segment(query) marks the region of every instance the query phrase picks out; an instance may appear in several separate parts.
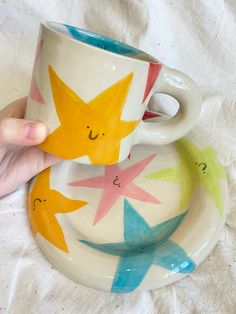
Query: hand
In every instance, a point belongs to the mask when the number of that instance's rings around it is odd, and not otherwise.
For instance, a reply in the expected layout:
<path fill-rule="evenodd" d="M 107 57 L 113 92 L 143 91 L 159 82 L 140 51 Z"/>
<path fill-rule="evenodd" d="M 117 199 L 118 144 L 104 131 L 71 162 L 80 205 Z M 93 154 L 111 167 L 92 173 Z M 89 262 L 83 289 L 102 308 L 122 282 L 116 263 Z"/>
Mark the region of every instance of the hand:
<path fill-rule="evenodd" d="M 26 97 L 18 100 L 10 104 L 1 111 L 0 112 L 0 197 L 1 197 L 11 192 L 40 172 L 51 165 L 60 161 L 60 159 L 56 157 L 44 152 L 34 145 L 36 145 L 44 141 L 48 133 L 46 125 L 40 122 L 24 120 L 24 116 L 27 98 Z"/>

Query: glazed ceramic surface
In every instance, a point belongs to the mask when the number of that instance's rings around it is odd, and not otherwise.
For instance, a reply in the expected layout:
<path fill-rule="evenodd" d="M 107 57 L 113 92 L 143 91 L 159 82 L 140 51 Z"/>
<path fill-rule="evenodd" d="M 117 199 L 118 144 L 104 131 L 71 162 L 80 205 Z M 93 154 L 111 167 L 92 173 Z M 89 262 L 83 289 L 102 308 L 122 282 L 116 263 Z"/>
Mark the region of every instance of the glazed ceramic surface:
<path fill-rule="evenodd" d="M 41 144 L 40 148 L 47 152 L 68 160 L 75 160 L 81 163 L 99 165 L 114 164 L 127 158 L 133 145 L 142 143 L 159 145 L 169 143 L 181 137 L 191 129 L 199 115 L 200 109 L 200 95 L 193 81 L 183 73 L 165 66 L 147 54 L 135 48 L 103 36 L 67 25 L 51 22 L 41 26 L 26 114 L 27 119 L 44 121 L 48 125 L 50 133 L 45 142 Z M 144 123 L 141 119 L 151 96 L 156 92 L 169 94 L 179 101 L 180 109 L 174 118 L 164 124 Z"/>
<path fill-rule="evenodd" d="M 194 133 L 172 144 L 160 147 L 139 145 L 135 147 L 128 159 L 117 165 L 99 167 L 84 165 L 71 161 L 49 168 L 37 176 L 31 185 L 28 204 L 28 212 L 30 221 L 37 243 L 49 261 L 68 277 L 84 285 L 117 293 L 155 289 L 173 282 L 192 272 L 209 254 L 216 242 L 224 224 L 227 192 L 227 184 L 224 170 L 217 158 L 215 150 Z"/>

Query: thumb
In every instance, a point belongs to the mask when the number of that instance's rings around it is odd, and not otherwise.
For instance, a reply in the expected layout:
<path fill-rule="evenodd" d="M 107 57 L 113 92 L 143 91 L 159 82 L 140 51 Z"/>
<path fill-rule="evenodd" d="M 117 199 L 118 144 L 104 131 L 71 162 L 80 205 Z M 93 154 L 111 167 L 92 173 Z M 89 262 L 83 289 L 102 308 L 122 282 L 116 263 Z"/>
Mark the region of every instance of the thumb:
<path fill-rule="evenodd" d="M 21 119 L 10 118 L 6 118 L 1 121 L 0 126 L 0 142 L 4 144 L 13 144 L 17 145 L 26 146 L 36 145 L 44 141 L 48 134 L 47 128 L 45 124 L 40 122 Z"/>

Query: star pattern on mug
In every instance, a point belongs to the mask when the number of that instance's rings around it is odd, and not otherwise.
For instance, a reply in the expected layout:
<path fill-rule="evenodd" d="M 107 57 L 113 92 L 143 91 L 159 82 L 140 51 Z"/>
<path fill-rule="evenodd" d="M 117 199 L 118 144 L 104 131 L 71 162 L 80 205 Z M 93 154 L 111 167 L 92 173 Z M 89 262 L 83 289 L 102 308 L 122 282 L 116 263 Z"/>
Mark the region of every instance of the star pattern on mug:
<path fill-rule="evenodd" d="M 179 156 L 179 165 L 176 167 L 167 168 L 153 173 L 147 176 L 147 178 L 157 180 L 162 180 L 174 182 L 181 184 L 181 196 L 179 206 L 180 210 L 184 209 L 189 203 L 197 186 L 200 184 L 205 191 L 206 191 L 213 201 L 220 215 L 223 216 L 224 206 L 221 195 L 221 179 L 225 179 L 225 172 L 223 166 L 217 161 L 216 152 L 212 147 L 208 146 L 203 149 L 201 149 L 186 137 L 176 142 L 175 146 Z"/>
<path fill-rule="evenodd" d="M 73 182 L 69 183 L 70 186 L 83 187 L 98 188 L 102 188 L 103 192 L 95 214 L 94 223 L 95 224 L 105 216 L 119 198 L 121 195 L 145 202 L 160 204 L 159 200 L 133 182 L 134 180 L 145 168 L 153 159 L 155 157 L 155 153 L 142 160 L 126 168 L 122 169 L 117 165 L 108 166 L 104 167 L 106 173 L 102 176 L 95 177 Z"/>
<path fill-rule="evenodd" d="M 57 220 L 56 215 L 59 214 L 65 214 L 79 209 L 87 204 L 87 202 L 79 200 L 73 200 L 68 198 L 64 196 L 56 190 L 50 188 L 50 168 L 48 168 L 40 173 L 36 179 L 28 198 L 28 213 L 31 224 L 32 229 L 35 235 L 38 233 L 52 244 L 65 252 L 69 252 L 64 236 L 62 229 Z"/>
<path fill-rule="evenodd" d="M 56 73 L 50 65 L 49 67 L 49 73 L 53 97 L 56 109 L 61 125 L 49 135 L 47 139 L 39 146 L 45 151 L 65 159 L 73 159 L 84 156 L 88 156 L 92 164 L 100 165 L 101 164 L 112 164 L 117 162 L 119 158 L 121 140 L 130 134 L 138 124 L 139 120 L 130 121 L 122 120 L 121 116 L 131 84 L 133 76 L 132 72 L 127 75 L 117 82 L 109 87 L 87 103 L 86 103 L 68 86 L 64 82 Z"/>
<path fill-rule="evenodd" d="M 41 104 L 45 104 L 45 101 L 43 97 L 39 88 L 38 83 L 35 76 L 36 68 L 38 64 L 42 48 L 43 48 L 44 43 L 44 39 L 42 39 L 38 44 L 36 51 L 35 58 L 35 59 L 32 76 L 30 90 L 29 95 L 31 99 Z"/>
<path fill-rule="evenodd" d="M 155 84 L 159 74 L 162 67 L 162 65 L 158 63 L 149 63 L 149 67 L 147 77 L 146 85 L 145 89 L 142 103 L 144 103 L 146 99 L 149 95 L 154 85 Z"/>
<path fill-rule="evenodd" d="M 150 119 L 157 118 L 161 117 L 161 114 L 155 112 L 149 111 L 145 111 L 145 112 L 142 118 L 144 121 Z"/>
<path fill-rule="evenodd" d="M 178 228 L 185 216 L 186 212 L 154 226 L 150 227 L 144 219 L 133 207 L 126 199 L 124 202 L 124 242 L 112 243 L 105 243 L 99 244 L 84 240 L 77 240 L 91 248 L 101 252 L 119 257 L 119 259 L 115 275 L 112 284 L 111 291 L 116 293 L 123 292 L 130 292 L 136 289 L 142 281 L 152 265 L 156 265 L 169 270 L 173 273 L 179 272 L 185 274 L 192 272 L 196 266 L 195 262 L 190 258 L 183 248 L 174 241 L 170 239 L 171 234 Z"/>

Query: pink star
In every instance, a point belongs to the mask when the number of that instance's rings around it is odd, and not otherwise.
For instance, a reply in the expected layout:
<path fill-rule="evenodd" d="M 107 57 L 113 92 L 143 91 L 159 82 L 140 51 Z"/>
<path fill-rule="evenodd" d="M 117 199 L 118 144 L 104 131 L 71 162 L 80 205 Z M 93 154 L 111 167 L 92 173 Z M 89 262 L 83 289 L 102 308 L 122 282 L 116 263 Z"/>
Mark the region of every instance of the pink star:
<path fill-rule="evenodd" d="M 103 188 L 104 190 L 96 212 L 93 224 L 95 224 L 104 217 L 114 204 L 121 195 L 135 199 L 156 204 L 160 204 L 159 200 L 154 197 L 132 182 L 144 169 L 152 160 L 155 156 L 155 153 L 141 161 L 125 169 L 120 169 L 118 165 L 105 166 L 105 175 L 73 182 L 69 183 L 70 186 L 75 186 L 97 188 Z"/>
<path fill-rule="evenodd" d="M 31 98 L 32 99 L 39 103 L 44 104 L 45 102 L 43 97 L 38 86 L 38 84 L 35 77 L 35 69 L 38 63 L 39 59 L 40 53 L 42 49 L 44 41 L 42 39 L 38 44 L 36 51 L 34 67 L 33 68 L 32 80 L 31 81 L 30 92 L 29 94 Z"/>

